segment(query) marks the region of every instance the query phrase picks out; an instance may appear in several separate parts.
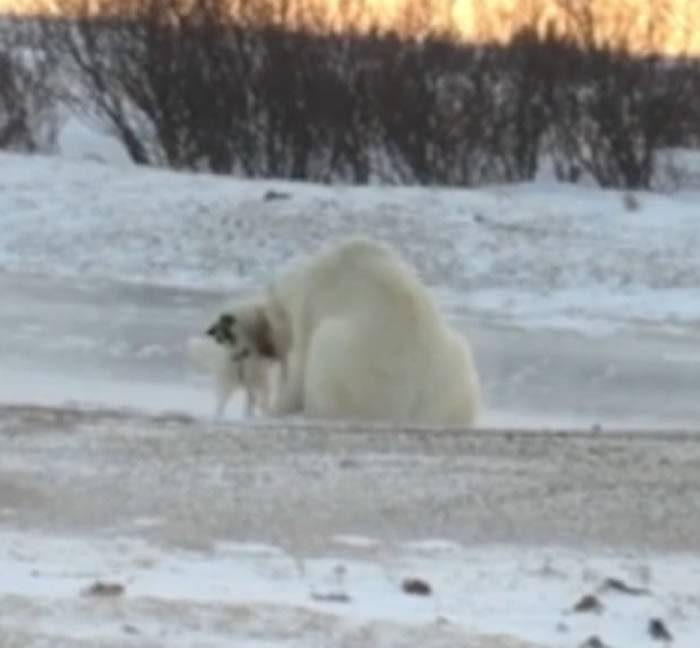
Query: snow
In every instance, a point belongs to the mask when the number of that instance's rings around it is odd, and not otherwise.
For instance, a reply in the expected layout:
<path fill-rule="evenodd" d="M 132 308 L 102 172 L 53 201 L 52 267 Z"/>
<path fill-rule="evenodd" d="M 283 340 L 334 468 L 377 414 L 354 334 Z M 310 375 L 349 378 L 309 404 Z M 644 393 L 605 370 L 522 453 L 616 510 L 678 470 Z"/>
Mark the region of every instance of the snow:
<path fill-rule="evenodd" d="M 64 406 L 86 408 L 98 406 L 133 410 L 157 414 L 173 410 L 203 419 L 211 418 L 214 411 L 214 399 L 213 382 L 209 376 L 202 375 L 199 389 L 195 384 L 165 383 L 142 380 L 110 380 L 98 375 L 93 381 L 89 375 L 71 376 L 62 372 L 33 372 L 0 366 L 0 404 L 33 403 L 48 406 Z M 239 391 L 234 393 L 228 408 L 229 414 L 234 418 L 243 418 L 243 394 Z"/>
<path fill-rule="evenodd" d="M 273 180 L 252 181 L 136 167 L 113 140 L 71 118 L 60 133 L 58 158 L 0 153 L 0 287 L 15 286 L 0 314 L 0 402 L 181 412 L 206 419 L 214 411 L 210 380 L 186 365 L 183 329 L 195 334 L 222 293 L 236 295 L 259 288 L 293 257 L 311 252 L 324 242 L 358 231 L 394 243 L 419 270 L 453 316 L 465 316 L 484 327 L 506 324 L 540 333 L 551 329 L 604 337 L 650 330 L 680 336 L 684 345 L 649 354 L 649 362 L 667 362 L 690 376 L 700 356 L 689 352 L 700 317 L 699 190 L 684 190 L 669 194 L 635 193 L 635 208 L 622 192 L 559 184 L 545 177 L 534 183 L 465 189 L 324 186 Z M 13 525 L 14 510 L 0 508 L 0 644 L 28 646 L 235 646 L 243 648 L 353 647 L 576 648 L 594 634 L 614 648 L 657 646 L 646 631 L 650 618 L 662 618 L 674 634 L 674 648 L 695 647 L 700 631 L 700 560 L 694 555 L 585 547 L 463 546 L 442 538 L 413 538 L 397 546 L 347 530 L 332 537 L 327 555 L 294 555 L 279 547 L 220 542 L 210 551 L 195 552 L 149 543 L 148 532 L 161 524 L 159 515 L 135 518 L 133 537 L 111 538 L 105 532 L 46 537 Z M 547 421 L 541 407 L 534 412 L 489 411 L 492 425 L 542 426 Z M 82 593 L 97 579 L 124 584 L 126 593 L 112 600 L 91 598 Z M 609 576 L 650 589 L 649 595 L 633 596 L 599 590 Z M 545 365 L 507 375 L 519 392 L 552 370 Z M 400 587 L 406 577 L 424 578 L 434 592 L 428 597 L 408 596 Z M 582 595 L 593 593 L 606 605 L 601 614 L 570 612 Z M 596 390 L 609 389 L 622 365 L 610 363 Z M 65 469 L 80 475 L 103 469 L 74 460 Z M 624 396 L 646 421 L 636 384 Z M 0 472 L 0 487 L 15 485 L 13 471 Z M 687 401 L 673 385 L 676 410 Z M 155 334 L 135 330 L 136 320 L 155 329 Z M 545 390 L 544 401 L 557 401 L 563 394 Z M 229 408 L 240 419 L 242 395 Z M 132 294 L 119 285 L 121 280 L 136 287 Z M 49 296 L 62 289 L 55 306 Z"/>
<path fill-rule="evenodd" d="M 168 646 L 189 646 L 195 635 L 202 645 L 246 645 L 246 641 L 261 641 L 273 646 L 343 645 L 352 634 L 374 634 L 373 646 L 418 645 L 408 640 L 430 629 L 421 646 L 448 646 L 451 641 L 482 637 L 479 642 L 450 645 L 521 646 L 517 639 L 539 646 L 576 647 L 595 634 L 612 646 L 641 648 L 656 645 L 646 632 L 650 618 L 661 618 L 674 635 L 676 648 L 694 648 L 699 629 L 697 583 L 700 576 L 700 559 L 687 555 L 657 557 L 631 552 L 627 555 L 559 548 L 467 547 L 445 543 L 407 544 L 389 549 L 377 540 L 372 547 L 375 557 L 295 556 L 274 547 L 221 544 L 208 554 L 163 548 L 128 538 L 99 539 L 88 543 L 76 538 L 48 538 L 18 533 L 1 533 L 0 538 L 0 625 L 8 632 L 21 629 L 26 620 L 17 611 L 32 609 L 41 630 L 56 638 L 100 641 L 124 635 L 127 623 L 143 642 L 162 637 L 167 630 Z M 124 594 L 111 601 L 86 598 L 85 591 L 97 581 L 124 585 Z M 600 612 L 573 612 L 574 605 L 586 594 L 594 594 L 605 608 Z M 605 590 L 604 582 L 612 577 L 649 592 L 637 595 Z M 430 596 L 409 595 L 401 587 L 408 578 L 419 578 L 431 586 Z M 189 618 L 175 618 L 184 605 Z M 502 644 L 485 639 L 490 636 L 504 638 Z"/>
<path fill-rule="evenodd" d="M 8 271 L 84 277 L 105 277 L 201 289 L 250 289 L 263 285 L 289 258 L 315 250 L 323 242 L 360 231 L 392 242 L 413 262 L 447 305 L 484 318 L 494 318 L 536 328 L 548 327 L 600 334 L 640 324 L 674 332 L 700 322 L 700 301 L 695 298 L 700 276 L 698 192 L 687 191 L 669 195 L 638 193 L 639 209 L 625 207 L 624 193 L 545 182 L 460 190 L 408 188 L 324 186 L 266 180 L 252 181 L 55 158 L 0 154 L 0 267 Z M 264 200 L 269 190 L 290 195 L 286 199 Z"/>
<path fill-rule="evenodd" d="M 125 149 L 115 138 L 100 132 L 86 124 L 78 118 L 69 114 L 58 135 L 57 147 L 60 157 L 67 160 L 81 160 L 99 162 L 117 167 L 126 167 L 134 165 Z"/>

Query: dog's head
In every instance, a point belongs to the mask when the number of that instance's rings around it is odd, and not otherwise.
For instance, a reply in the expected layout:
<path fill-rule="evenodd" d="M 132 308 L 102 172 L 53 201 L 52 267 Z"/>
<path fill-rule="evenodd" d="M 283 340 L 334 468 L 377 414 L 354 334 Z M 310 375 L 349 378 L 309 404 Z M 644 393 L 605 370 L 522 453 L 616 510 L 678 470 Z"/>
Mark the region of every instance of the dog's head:
<path fill-rule="evenodd" d="M 235 361 L 241 361 L 249 357 L 253 351 L 251 344 L 242 328 L 242 323 L 233 313 L 223 313 L 219 317 L 206 331 L 206 335 L 214 339 L 220 345 L 225 347 L 231 351 L 231 359 Z"/>
<path fill-rule="evenodd" d="M 217 343 L 224 345 L 235 347 L 238 342 L 239 336 L 237 329 L 237 320 L 234 314 L 225 313 L 220 315 L 218 319 L 206 330 L 206 335 L 214 338 Z"/>
<path fill-rule="evenodd" d="M 264 308 L 256 306 L 257 307 L 242 307 L 238 310 L 223 313 L 209 328 L 205 333 L 218 343 L 231 349 L 237 359 L 242 359 L 254 353 L 260 356 L 275 360 L 279 360 L 279 354 L 275 345 L 269 319 Z"/>

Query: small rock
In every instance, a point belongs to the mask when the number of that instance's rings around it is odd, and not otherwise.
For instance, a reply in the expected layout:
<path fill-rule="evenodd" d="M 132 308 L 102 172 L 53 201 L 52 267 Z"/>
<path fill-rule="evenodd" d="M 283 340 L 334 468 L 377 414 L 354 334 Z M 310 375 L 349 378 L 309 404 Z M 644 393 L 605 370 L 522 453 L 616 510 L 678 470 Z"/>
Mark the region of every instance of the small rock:
<path fill-rule="evenodd" d="M 585 642 L 581 644 L 579 648 L 611 648 L 597 636 L 593 635 L 593 636 L 589 637 Z"/>
<path fill-rule="evenodd" d="M 111 597 L 123 595 L 125 591 L 125 587 L 121 584 L 117 583 L 108 583 L 97 581 L 84 592 L 87 595 L 92 596 Z"/>
<path fill-rule="evenodd" d="M 264 194 L 263 199 L 264 201 L 283 200 L 288 199 L 292 196 L 289 193 L 272 190 L 269 190 Z"/>
<path fill-rule="evenodd" d="M 573 611 L 581 613 L 586 612 L 594 612 L 598 613 L 602 612 L 604 606 L 596 596 L 590 594 L 582 597 L 573 607 Z"/>
<path fill-rule="evenodd" d="M 336 592 L 334 593 L 312 593 L 311 595 L 312 599 L 322 602 L 344 603 L 348 603 L 351 601 L 350 596 L 343 592 Z"/>
<path fill-rule="evenodd" d="M 601 589 L 604 590 L 610 590 L 629 595 L 638 596 L 650 594 L 650 591 L 646 588 L 630 586 L 620 579 L 616 578 L 607 578 L 603 583 Z"/>
<path fill-rule="evenodd" d="M 674 638 L 662 620 L 657 618 L 654 618 L 649 621 L 648 632 L 653 639 L 661 641 L 672 641 Z"/>
<path fill-rule="evenodd" d="M 139 634 L 139 630 L 134 626 L 129 624 L 123 624 L 122 629 L 125 633 L 133 635 Z"/>
<path fill-rule="evenodd" d="M 403 580 L 402 587 L 403 591 L 408 594 L 423 596 L 429 596 L 432 592 L 430 585 L 421 579 L 413 578 Z"/>
<path fill-rule="evenodd" d="M 623 197 L 623 203 L 626 209 L 627 210 L 632 212 L 640 210 L 641 203 L 638 197 L 632 193 L 626 193 Z"/>

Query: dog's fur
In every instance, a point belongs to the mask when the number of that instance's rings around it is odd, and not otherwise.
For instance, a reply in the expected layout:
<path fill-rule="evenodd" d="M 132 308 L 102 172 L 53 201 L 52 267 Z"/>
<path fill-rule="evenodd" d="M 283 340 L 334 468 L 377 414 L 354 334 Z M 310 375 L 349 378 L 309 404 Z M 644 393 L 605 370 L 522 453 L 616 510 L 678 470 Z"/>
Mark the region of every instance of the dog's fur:
<path fill-rule="evenodd" d="M 390 248 L 367 239 L 357 238 L 332 246 L 306 263 L 293 268 L 272 285 L 266 297 L 256 304 L 234 309 L 220 317 L 232 335 L 220 337 L 223 343 L 235 350 L 238 346 L 237 332 L 247 330 L 249 338 L 259 344 L 258 351 L 285 362 L 286 370 L 274 411 L 278 415 L 301 414 L 311 417 L 404 422 L 443 425 L 472 425 L 476 417 L 479 401 L 479 384 L 468 342 L 444 321 L 428 290 Z"/>
<path fill-rule="evenodd" d="M 261 312 L 258 305 L 237 305 L 236 316 L 228 313 L 222 315 L 209 327 L 204 338 L 192 338 L 189 342 L 189 352 L 194 361 L 213 375 L 215 381 L 216 397 L 215 417 L 221 418 L 232 394 L 237 388 L 244 387 L 246 394 L 246 415 L 251 416 L 257 411 L 264 413 L 270 410 L 271 390 L 271 373 L 277 360 L 274 351 L 270 344 L 266 317 L 261 320 Z"/>

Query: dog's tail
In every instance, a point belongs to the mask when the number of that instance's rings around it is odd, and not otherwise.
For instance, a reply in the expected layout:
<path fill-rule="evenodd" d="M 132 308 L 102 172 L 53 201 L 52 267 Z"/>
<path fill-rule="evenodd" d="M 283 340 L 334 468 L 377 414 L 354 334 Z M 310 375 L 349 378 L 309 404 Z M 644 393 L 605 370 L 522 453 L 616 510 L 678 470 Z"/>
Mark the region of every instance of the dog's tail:
<path fill-rule="evenodd" d="M 217 371 L 225 360 L 225 352 L 219 344 L 209 338 L 199 337 L 190 337 L 187 343 L 188 352 L 191 359 L 202 368 L 211 372 Z"/>

